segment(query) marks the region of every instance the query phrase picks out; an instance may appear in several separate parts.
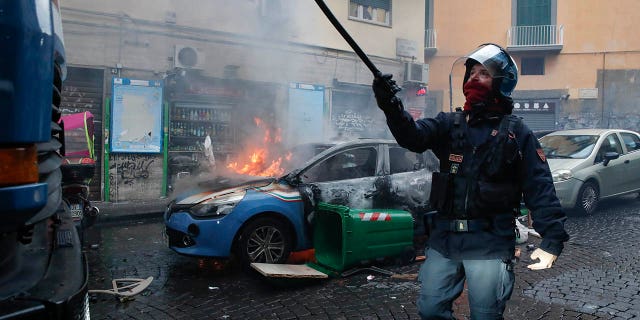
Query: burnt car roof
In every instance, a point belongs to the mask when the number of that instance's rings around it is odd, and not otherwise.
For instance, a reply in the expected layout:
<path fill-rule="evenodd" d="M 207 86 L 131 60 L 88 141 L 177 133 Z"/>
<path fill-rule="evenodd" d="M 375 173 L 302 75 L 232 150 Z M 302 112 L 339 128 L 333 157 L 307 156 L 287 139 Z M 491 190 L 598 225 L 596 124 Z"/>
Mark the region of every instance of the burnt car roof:
<path fill-rule="evenodd" d="M 371 145 L 386 144 L 391 144 L 398 145 L 395 140 L 386 139 L 364 138 L 359 138 L 351 141 L 343 142 L 338 143 L 316 155 L 306 161 L 301 165 L 293 169 L 286 173 L 283 177 L 291 176 L 296 174 L 313 163 L 325 157 L 330 154 L 334 153 L 335 150 L 339 150 L 352 147 L 365 146 Z"/>

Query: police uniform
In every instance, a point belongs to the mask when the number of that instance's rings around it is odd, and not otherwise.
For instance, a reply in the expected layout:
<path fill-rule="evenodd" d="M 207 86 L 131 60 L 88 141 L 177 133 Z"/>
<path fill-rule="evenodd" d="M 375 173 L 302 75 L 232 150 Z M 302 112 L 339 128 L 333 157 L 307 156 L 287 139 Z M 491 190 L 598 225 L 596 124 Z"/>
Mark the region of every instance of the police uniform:
<path fill-rule="evenodd" d="M 427 258 L 420 269 L 419 278 L 422 284 L 417 305 L 422 319 L 452 319 L 452 302 L 461 294 L 466 281 L 469 291 L 469 305 L 473 319 L 501 319 L 514 285 L 513 261 L 516 239 L 515 218 L 522 199 L 532 214 L 534 228 L 543 238 L 539 248 L 548 254 L 558 256 L 569 237 L 564 228 L 566 216 L 555 193 L 552 176 L 538 140 L 520 118 L 511 115 L 513 105 L 510 96 L 517 82 L 517 66 L 505 50 L 495 44 L 485 44 L 466 56 L 466 71 L 463 83 L 464 90 L 472 90 L 479 80 L 467 83 L 474 65 L 481 64 L 491 75 L 491 88 L 479 86 L 485 90 L 491 90 L 493 99 L 483 98 L 479 101 L 466 91 L 465 111 L 459 110 L 415 121 L 404 109 L 401 102 L 395 95 L 399 89 L 389 75 L 377 76 L 373 85 L 378 105 L 385 113 L 388 126 L 399 145 L 417 153 L 431 149 L 440 160 L 440 172 L 433 174 L 430 203 L 438 211 L 430 225 L 431 230 L 425 254 Z"/>
<path fill-rule="evenodd" d="M 470 119 L 469 124 L 463 112 L 440 113 L 434 118 L 426 118 L 415 121 L 406 111 L 387 115 L 388 126 L 398 143 L 409 150 L 420 153 L 430 148 L 439 159 L 441 172 L 434 174 L 431 199 L 433 205 L 438 206 L 428 245 L 450 259 L 512 259 L 515 247 L 515 228 L 514 211 L 519 208 L 521 193 L 528 209 L 532 211 L 534 229 L 543 237 L 540 248 L 555 255 L 559 255 L 568 236 L 564 229 L 565 215 L 556 196 L 551 174 L 538 141 L 529 128 L 519 119 L 511 115 Z"/>

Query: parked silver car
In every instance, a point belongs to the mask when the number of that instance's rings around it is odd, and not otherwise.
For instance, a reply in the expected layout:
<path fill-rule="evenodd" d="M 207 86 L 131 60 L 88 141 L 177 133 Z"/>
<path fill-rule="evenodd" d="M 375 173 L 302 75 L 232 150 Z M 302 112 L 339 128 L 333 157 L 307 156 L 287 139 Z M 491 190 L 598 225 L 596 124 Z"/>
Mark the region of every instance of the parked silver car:
<path fill-rule="evenodd" d="M 574 130 L 555 131 L 539 139 L 549 164 L 552 174 L 557 195 L 563 207 L 568 208 L 574 208 L 583 213 L 590 214 L 597 210 L 598 202 L 602 199 L 640 191 L 640 135 L 632 131 L 617 129 L 578 129 Z"/>

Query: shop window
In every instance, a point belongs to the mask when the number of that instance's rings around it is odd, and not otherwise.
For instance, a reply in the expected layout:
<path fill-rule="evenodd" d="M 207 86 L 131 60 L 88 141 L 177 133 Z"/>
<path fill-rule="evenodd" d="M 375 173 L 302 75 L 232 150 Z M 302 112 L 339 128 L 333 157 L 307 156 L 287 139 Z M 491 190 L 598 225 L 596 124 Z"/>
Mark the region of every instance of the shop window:
<path fill-rule="evenodd" d="M 521 75 L 544 75 L 545 70 L 544 69 L 544 57 L 523 57 L 521 61 Z"/>
<path fill-rule="evenodd" d="M 391 24 L 391 0 L 350 0 L 349 13 L 349 18 L 390 26 Z"/>

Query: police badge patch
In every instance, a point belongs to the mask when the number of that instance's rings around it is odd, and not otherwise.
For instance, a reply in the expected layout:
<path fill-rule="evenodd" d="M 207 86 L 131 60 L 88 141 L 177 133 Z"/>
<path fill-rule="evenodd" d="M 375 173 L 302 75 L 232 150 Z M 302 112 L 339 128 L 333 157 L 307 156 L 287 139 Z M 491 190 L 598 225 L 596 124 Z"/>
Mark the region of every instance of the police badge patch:
<path fill-rule="evenodd" d="M 546 162 L 546 157 L 544 151 L 541 149 L 536 149 L 536 151 L 538 155 L 542 162 Z"/>
<path fill-rule="evenodd" d="M 462 155 L 450 154 L 449 157 L 449 161 L 453 162 L 462 163 L 463 157 Z"/>

